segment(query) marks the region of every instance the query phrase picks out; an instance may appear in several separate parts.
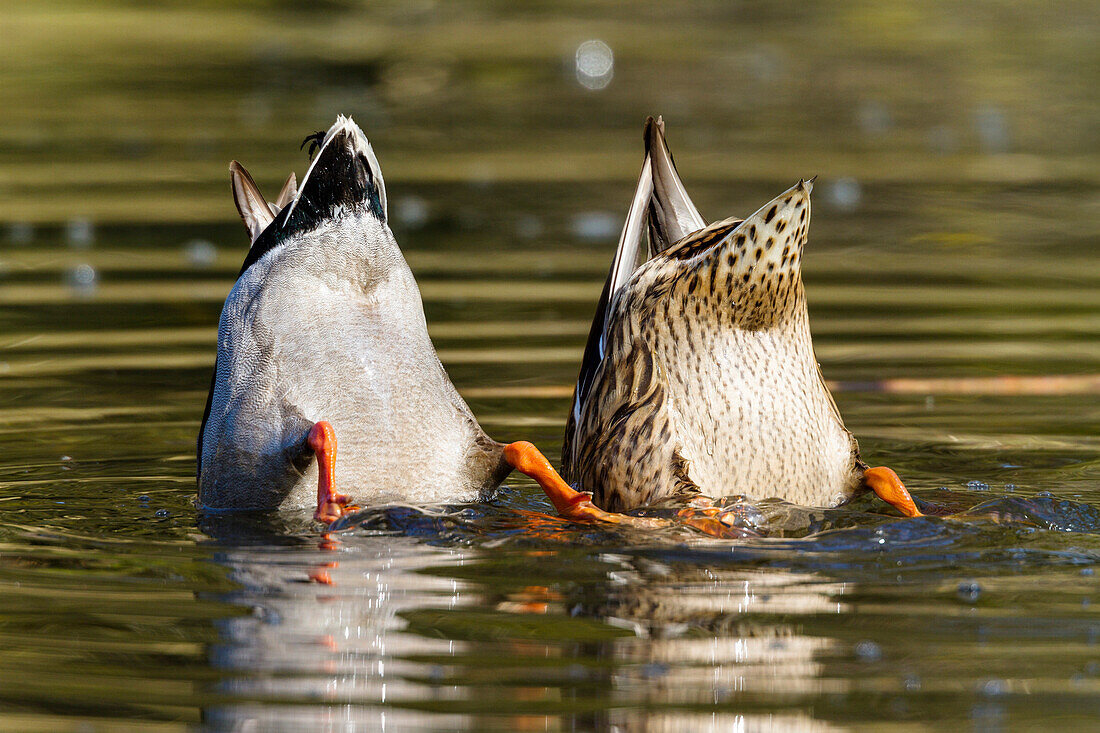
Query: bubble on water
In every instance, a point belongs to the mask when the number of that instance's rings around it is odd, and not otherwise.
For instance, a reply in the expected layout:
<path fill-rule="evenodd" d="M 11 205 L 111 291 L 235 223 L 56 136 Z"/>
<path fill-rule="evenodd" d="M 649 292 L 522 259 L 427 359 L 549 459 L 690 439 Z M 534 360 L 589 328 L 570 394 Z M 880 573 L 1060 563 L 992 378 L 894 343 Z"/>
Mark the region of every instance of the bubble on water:
<path fill-rule="evenodd" d="M 1010 140 L 1010 136 L 1008 120 L 1004 110 L 996 105 L 990 104 L 982 107 L 977 110 L 974 117 L 974 124 L 981 148 L 987 153 L 1002 153 L 1008 151 Z"/>
<path fill-rule="evenodd" d="M 965 602 L 974 603 L 979 600 L 982 593 L 982 589 L 979 583 L 971 581 L 964 581 L 959 584 L 957 588 L 956 594 L 959 599 Z"/>
<path fill-rule="evenodd" d="M 855 654 L 858 659 L 864 662 L 876 662 L 882 659 L 883 655 L 881 647 L 875 642 L 868 640 L 864 640 L 857 643 L 854 648 Z"/>
<path fill-rule="evenodd" d="M 22 245 L 28 244 L 32 242 L 34 238 L 34 226 L 28 222 L 13 222 L 8 225 L 7 232 L 8 241 L 13 244 Z"/>
<path fill-rule="evenodd" d="M 999 679 L 988 679 L 979 681 L 977 688 L 978 693 L 986 697 L 998 697 L 1007 694 L 1009 690 L 1008 685 L 1005 680 Z"/>
<path fill-rule="evenodd" d="M 903 679 L 902 684 L 903 688 L 907 691 L 915 692 L 920 690 L 922 686 L 922 682 L 919 676 L 915 675 L 910 675 Z"/>
<path fill-rule="evenodd" d="M 1005 484 L 1004 488 L 1007 490 L 1016 490 L 1019 488 L 1016 484 L 1008 483 L 1009 484 Z"/>
<path fill-rule="evenodd" d="M 617 234 L 621 224 L 620 219 L 614 214 L 604 211 L 589 211 L 576 214 L 573 218 L 573 233 L 577 238 L 589 240 L 599 240 L 610 239 Z"/>
<path fill-rule="evenodd" d="M 1038 498 L 1053 498 L 1054 496 L 1052 492 L 1048 491 L 1041 491 L 1034 495 Z"/>
<path fill-rule="evenodd" d="M 71 456 L 67 455 L 60 455 L 59 460 L 64 462 L 71 461 L 73 460 Z"/>
<path fill-rule="evenodd" d="M 65 274 L 65 282 L 70 289 L 73 295 L 84 297 L 88 297 L 95 293 L 98 281 L 98 274 L 93 266 L 85 263 L 73 266 L 68 269 Z"/>
<path fill-rule="evenodd" d="M 579 45 L 575 54 L 575 64 L 576 78 L 581 85 L 592 90 L 602 90 L 609 84 L 613 76 L 614 60 L 611 48 L 603 40 L 594 39 L 583 42 Z"/>
<path fill-rule="evenodd" d="M 524 239 L 534 239 L 539 237 L 543 234 L 544 228 L 540 219 L 536 216 L 532 214 L 523 214 L 517 220 L 515 224 L 516 235 Z"/>
<path fill-rule="evenodd" d="M 974 491 L 985 491 L 989 489 L 989 485 L 980 481 L 973 480 L 966 483 L 967 488 Z"/>
<path fill-rule="evenodd" d="M 69 245 L 78 248 L 85 248 L 90 246 L 94 242 L 95 234 L 94 224 L 87 218 L 79 217 L 69 220 L 65 227 L 65 237 Z"/>
<path fill-rule="evenodd" d="M 1095 572 L 1094 568 L 1091 567 L 1087 567 L 1080 570 L 1080 575 L 1088 577 L 1094 576 Z"/>
<path fill-rule="evenodd" d="M 925 402 L 924 404 L 926 411 L 933 411 L 935 408 L 935 397 L 932 395 L 927 395 L 925 398 Z"/>
<path fill-rule="evenodd" d="M 396 222 L 408 229 L 419 229 L 427 224 L 429 217 L 429 207 L 427 201 L 418 196 L 408 195 L 400 198 L 396 201 L 395 212 Z"/>
<path fill-rule="evenodd" d="M 207 268 L 211 266 L 216 262 L 217 256 L 217 249 L 215 245 L 207 240 L 201 239 L 195 239 L 188 242 L 184 247 L 184 254 L 187 261 L 192 267 L 201 268 Z"/>
<path fill-rule="evenodd" d="M 150 496 L 146 494 L 145 494 L 138 496 L 137 499 L 140 502 L 146 502 L 150 501 Z"/>
<path fill-rule="evenodd" d="M 166 509 L 158 509 L 154 514 L 155 517 L 160 518 L 166 518 L 170 516 L 170 512 Z"/>
<path fill-rule="evenodd" d="M 873 135 L 881 135 L 889 131 L 893 124 L 891 113 L 886 104 L 878 100 L 863 100 L 857 108 L 856 117 L 857 124 L 865 133 Z"/>
<path fill-rule="evenodd" d="M 842 177 L 831 183 L 827 190 L 827 201 L 835 208 L 841 211 L 850 212 L 858 208 L 861 202 L 862 194 L 861 184 L 853 177 Z"/>

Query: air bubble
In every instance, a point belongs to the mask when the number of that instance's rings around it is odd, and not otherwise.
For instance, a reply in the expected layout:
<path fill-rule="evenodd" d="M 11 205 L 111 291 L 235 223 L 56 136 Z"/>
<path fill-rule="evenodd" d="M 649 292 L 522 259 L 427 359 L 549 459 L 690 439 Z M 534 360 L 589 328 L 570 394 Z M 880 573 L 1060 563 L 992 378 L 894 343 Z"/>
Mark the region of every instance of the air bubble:
<path fill-rule="evenodd" d="M 78 248 L 87 248 L 93 243 L 95 236 L 94 225 L 90 219 L 84 218 L 75 218 L 66 223 L 65 234 L 66 239 L 70 246 Z"/>
<path fill-rule="evenodd" d="M 613 238 L 621 226 L 621 220 L 612 213 L 603 211 L 589 211 L 576 214 L 573 219 L 573 232 L 579 239 L 594 240 L 603 240 Z"/>
<path fill-rule="evenodd" d="M 32 224 L 28 222 L 13 222 L 8 225 L 7 238 L 12 244 L 23 245 L 31 243 L 34 238 L 34 228 Z"/>
<path fill-rule="evenodd" d="M 854 650 L 857 658 L 864 662 L 876 662 L 882 659 L 883 655 L 881 647 L 875 642 L 868 640 L 864 640 L 857 643 Z"/>
<path fill-rule="evenodd" d="M 956 594 L 959 599 L 965 602 L 974 603 L 979 600 L 982 593 L 982 587 L 976 582 L 969 581 L 963 582 L 958 585 Z"/>
<path fill-rule="evenodd" d="M 65 281 L 68 286 L 74 295 L 85 297 L 91 296 L 96 290 L 98 279 L 98 275 L 95 269 L 89 264 L 80 264 L 68 269 L 65 274 Z"/>
<path fill-rule="evenodd" d="M 989 489 L 989 485 L 980 481 L 973 480 L 966 483 L 967 488 L 974 491 L 985 491 Z"/>
<path fill-rule="evenodd" d="M 216 262 L 217 256 L 217 250 L 214 244 L 206 240 L 200 239 L 195 239 L 188 242 L 184 247 L 184 252 L 186 260 L 192 267 L 201 268 L 207 268 L 211 266 Z"/>
<path fill-rule="evenodd" d="M 833 182 L 828 188 L 827 199 L 832 206 L 838 210 L 851 213 L 859 207 L 862 196 L 862 187 L 857 179 L 850 177 L 842 177 Z"/>
<path fill-rule="evenodd" d="M 428 204 L 422 197 L 411 195 L 400 198 L 396 203 L 395 219 L 404 227 L 411 230 L 419 229 L 425 226 L 429 219 L 429 209 Z"/>
<path fill-rule="evenodd" d="M 592 90 L 602 90 L 609 84 L 613 76 L 614 59 L 611 48 L 603 41 L 596 39 L 583 42 L 576 50 L 575 59 L 576 78 L 581 85 Z"/>

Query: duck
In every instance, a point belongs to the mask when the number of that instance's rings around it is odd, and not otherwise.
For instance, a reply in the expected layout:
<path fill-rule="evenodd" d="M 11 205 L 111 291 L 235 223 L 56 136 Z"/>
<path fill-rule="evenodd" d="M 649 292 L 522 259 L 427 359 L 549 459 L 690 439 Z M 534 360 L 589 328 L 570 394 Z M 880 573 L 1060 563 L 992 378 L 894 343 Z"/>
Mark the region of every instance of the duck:
<path fill-rule="evenodd" d="M 391 502 L 423 504 L 458 503 L 488 498 L 514 468 L 535 479 L 562 516 L 574 521 L 623 523 L 645 528 L 661 522 L 602 511 L 587 494 L 572 489 L 531 442 L 500 443 L 487 435 L 450 380 L 430 340 L 419 289 L 389 226 L 386 188 L 379 162 L 366 136 L 350 117 L 339 116 L 327 132 L 308 137 L 316 151 L 300 185 L 292 173 L 273 203 L 266 200 L 245 168 L 235 161 L 229 166 L 233 198 L 252 243 L 221 311 L 213 375 L 197 439 L 198 504 L 205 512 L 314 508 L 314 519 L 330 525 L 358 507 L 340 488 L 353 487 L 359 505 L 379 505 Z"/>
<path fill-rule="evenodd" d="M 679 496 L 706 502 L 718 497 L 775 498 L 806 506 L 837 507 L 870 490 L 907 517 L 920 516 L 920 510 L 894 470 L 866 464 L 826 384 L 813 347 L 801 263 L 809 229 L 813 180 L 801 180 L 747 217 L 733 217 L 707 224 L 687 194 L 667 145 L 663 120 L 649 117 L 644 125 L 645 156 L 639 179 L 590 330 L 574 392 L 563 443 L 562 477 L 577 490 L 590 493 L 596 506 L 609 512 L 624 512 Z M 643 252 L 642 233 L 649 235 Z"/>

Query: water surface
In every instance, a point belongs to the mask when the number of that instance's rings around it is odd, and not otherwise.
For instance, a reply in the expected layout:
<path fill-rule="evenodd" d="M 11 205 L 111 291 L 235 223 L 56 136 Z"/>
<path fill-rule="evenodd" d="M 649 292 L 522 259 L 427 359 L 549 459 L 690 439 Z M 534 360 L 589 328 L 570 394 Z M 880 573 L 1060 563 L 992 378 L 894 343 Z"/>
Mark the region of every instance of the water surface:
<path fill-rule="evenodd" d="M 694 8 L 682 15 L 644 3 L 628 17 L 610 4 L 517 12 L 488 3 L 366 10 L 336 1 L 313 13 L 282 5 L 147 11 L 125 5 L 12 10 L 3 89 L 0 216 L 0 427 L 8 449 L 0 470 L 0 727 L 71 730 L 82 720 L 102 729 L 825 730 L 872 727 L 1087 728 L 1100 716 L 1100 398 L 1100 316 L 1094 82 L 1080 62 L 1096 12 L 1067 2 L 1055 13 L 994 3 L 938 12 L 893 2 L 841 13 Z M 357 528 L 326 543 L 306 514 L 202 518 L 194 507 L 194 442 L 212 366 L 217 316 L 248 245 L 223 181 L 228 158 L 240 157 L 273 194 L 286 171 L 307 166 L 296 142 L 340 112 L 353 113 L 374 141 L 387 179 L 395 231 L 422 289 L 431 334 L 453 380 L 494 438 L 534 440 L 556 462 L 578 361 L 638 167 L 643 115 L 663 111 L 682 174 L 707 219 L 747 214 L 799 178 L 820 174 L 804 268 L 817 354 L 867 461 L 894 466 L 919 498 L 963 511 L 955 517 L 902 520 L 870 498 L 830 511 L 762 502 L 768 537 L 727 543 L 684 531 L 649 534 L 540 522 L 515 510 L 551 511 L 533 482 L 516 477 L 486 505 L 371 511 Z M 616 53 L 614 79 L 600 92 L 578 85 L 573 52 L 587 38 L 603 38 Z"/>

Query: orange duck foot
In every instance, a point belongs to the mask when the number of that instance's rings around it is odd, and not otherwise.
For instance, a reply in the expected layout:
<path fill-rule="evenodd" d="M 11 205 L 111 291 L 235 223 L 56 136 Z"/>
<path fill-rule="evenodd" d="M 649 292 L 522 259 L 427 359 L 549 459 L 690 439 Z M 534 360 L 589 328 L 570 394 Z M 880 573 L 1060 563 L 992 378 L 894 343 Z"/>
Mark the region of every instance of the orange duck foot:
<path fill-rule="evenodd" d="M 561 517 L 569 521 L 584 523 L 604 522 L 644 529 L 653 529 L 671 527 L 680 524 L 689 526 L 711 536 L 727 539 L 735 539 L 756 535 L 751 531 L 735 526 L 736 514 L 713 505 L 693 507 L 682 510 L 676 520 L 639 517 L 603 510 L 594 504 L 590 493 L 575 490 L 564 481 L 541 452 L 531 443 L 523 441 L 506 445 L 504 449 L 505 460 L 513 467 L 537 481 L 553 504 Z"/>
<path fill-rule="evenodd" d="M 896 473 L 888 467 L 874 467 L 866 470 L 863 479 L 864 485 L 871 490 L 884 501 L 894 507 L 906 517 L 919 517 L 924 515 L 917 507 L 914 500 Z"/>
<path fill-rule="evenodd" d="M 330 524 L 357 507 L 350 505 L 350 497 L 337 493 L 335 487 L 335 463 L 337 444 L 334 428 L 328 421 L 319 421 L 311 429 L 307 438 L 308 444 L 315 454 L 318 464 L 318 486 L 317 507 L 314 514 L 314 520 Z"/>

